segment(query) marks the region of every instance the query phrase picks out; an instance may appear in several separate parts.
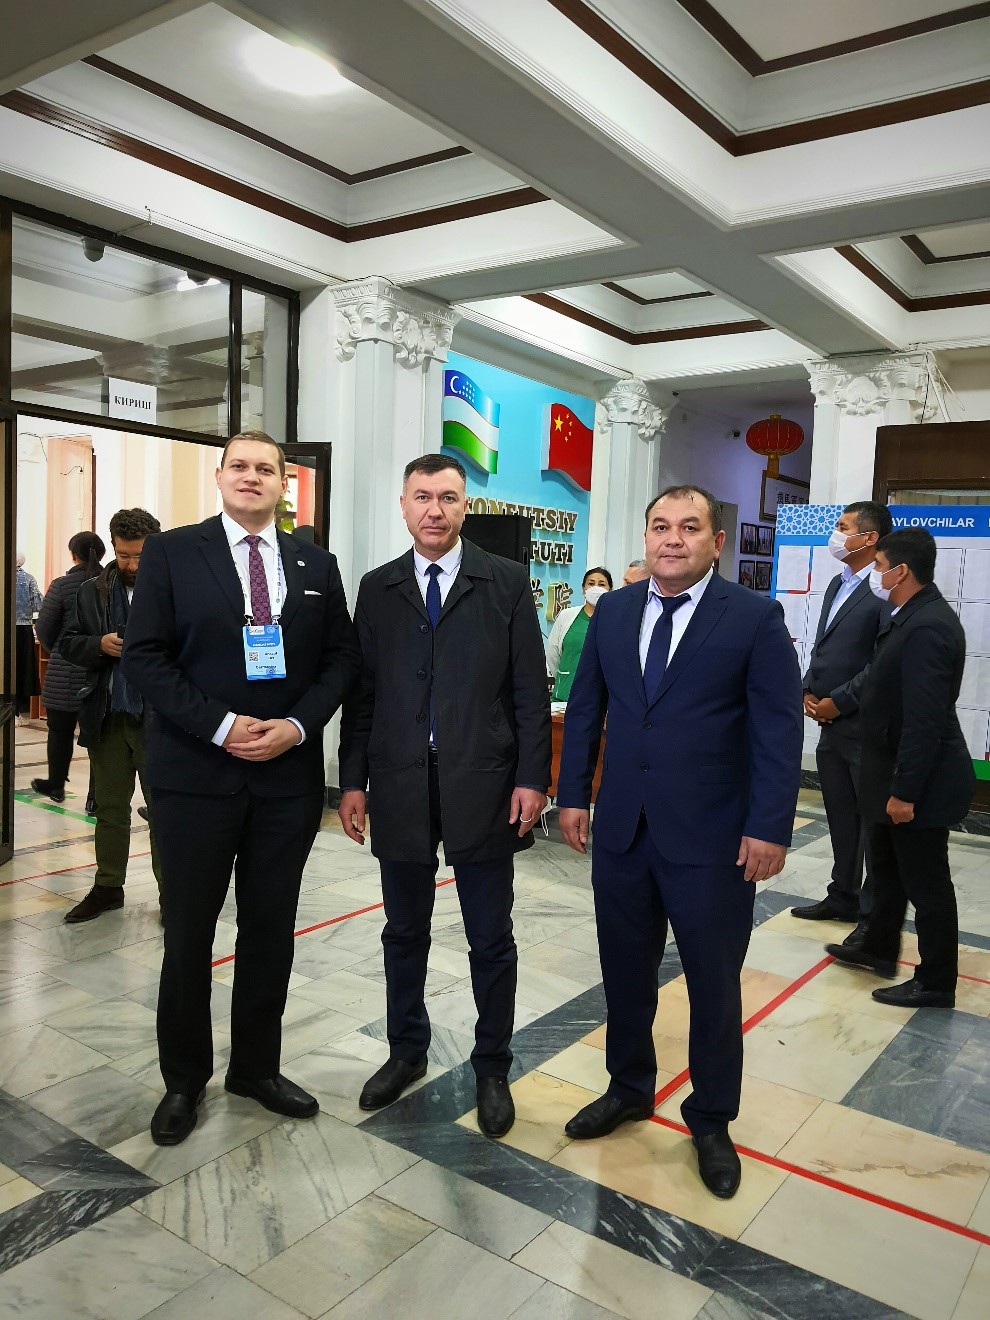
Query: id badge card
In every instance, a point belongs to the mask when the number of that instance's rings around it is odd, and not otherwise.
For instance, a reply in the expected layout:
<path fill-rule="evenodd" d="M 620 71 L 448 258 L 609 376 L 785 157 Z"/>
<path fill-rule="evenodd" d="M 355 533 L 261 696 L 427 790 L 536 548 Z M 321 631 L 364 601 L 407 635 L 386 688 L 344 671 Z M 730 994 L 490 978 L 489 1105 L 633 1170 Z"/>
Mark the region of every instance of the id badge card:
<path fill-rule="evenodd" d="M 282 679 L 286 677 L 285 657 L 281 625 L 275 623 L 264 625 L 246 625 L 243 630 L 246 671 L 247 681 Z"/>

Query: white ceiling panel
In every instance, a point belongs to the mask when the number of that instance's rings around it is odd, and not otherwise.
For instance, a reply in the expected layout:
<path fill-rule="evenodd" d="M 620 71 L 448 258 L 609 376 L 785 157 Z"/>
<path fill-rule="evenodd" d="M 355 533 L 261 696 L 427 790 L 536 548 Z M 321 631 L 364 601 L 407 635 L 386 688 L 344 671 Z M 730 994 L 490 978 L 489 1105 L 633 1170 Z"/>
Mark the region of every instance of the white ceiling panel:
<path fill-rule="evenodd" d="M 935 257 L 959 257 L 977 254 L 990 254 L 990 221 L 967 225 L 944 229 L 921 231 L 918 236 Z"/>
<path fill-rule="evenodd" d="M 960 8 L 960 0 L 855 0 L 711 0 L 712 5 L 763 59 L 768 60 L 815 48 L 865 36 L 875 32 L 944 14 Z"/>
<path fill-rule="evenodd" d="M 707 291 L 703 287 L 681 275 L 674 273 L 665 273 L 624 279 L 615 282 L 621 287 L 643 299 L 663 299 L 683 296 Z"/>

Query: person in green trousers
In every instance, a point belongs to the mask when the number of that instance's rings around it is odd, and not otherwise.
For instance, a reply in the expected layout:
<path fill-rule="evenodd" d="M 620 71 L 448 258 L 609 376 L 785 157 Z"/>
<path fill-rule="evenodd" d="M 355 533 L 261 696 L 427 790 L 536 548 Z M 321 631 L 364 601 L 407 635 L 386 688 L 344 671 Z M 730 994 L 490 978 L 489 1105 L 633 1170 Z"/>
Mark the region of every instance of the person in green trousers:
<path fill-rule="evenodd" d="M 555 620 L 546 644 L 548 675 L 555 680 L 550 700 L 566 704 L 581 655 L 590 620 L 600 597 L 613 589 L 611 573 L 604 567 L 596 567 L 587 570 L 582 581 L 583 605 L 562 610 Z"/>
<path fill-rule="evenodd" d="M 85 672 L 79 716 L 79 744 L 88 750 L 93 773 L 97 820 L 95 842 L 97 872 L 93 889 L 63 917 L 68 924 L 84 923 L 123 906 L 131 832 L 131 803 L 137 777 L 144 787 L 145 750 L 144 727 L 145 710 L 141 694 L 124 678 L 119 665 L 129 610 L 145 538 L 162 530 L 157 519 L 141 508 L 119 510 L 109 521 L 114 558 L 101 573 L 81 585 L 69 621 L 60 641 L 60 654 Z M 161 888 L 159 862 L 153 820 L 149 822 L 153 873 Z"/>

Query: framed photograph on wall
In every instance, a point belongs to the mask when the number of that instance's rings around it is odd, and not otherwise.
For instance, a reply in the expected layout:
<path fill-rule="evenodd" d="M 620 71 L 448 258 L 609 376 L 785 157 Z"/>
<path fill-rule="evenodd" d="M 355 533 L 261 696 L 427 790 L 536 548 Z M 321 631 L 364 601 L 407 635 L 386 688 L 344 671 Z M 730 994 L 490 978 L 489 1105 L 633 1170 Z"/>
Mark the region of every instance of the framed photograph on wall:
<path fill-rule="evenodd" d="M 774 547 L 775 529 L 771 526 L 767 527 L 762 525 L 757 527 L 757 545 L 756 554 L 763 556 L 772 556 Z"/>
<path fill-rule="evenodd" d="M 757 536 L 758 528 L 756 524 L 740 523 L 740 542 L 739 547 L 740 555 L 755 555 L 757 551 Z"/>
<path fill-rule="evenodd" d="M 753 589 L 754 587 L 755 569 L 757 566 L 754 560 L 740 560 L 738 566 L 738 584 Z"/>
<path fill-rule="evenodd" d="M 768 592 L 771 584 L 771 574 L 772 566 L 770 563 L 757 561 L 755 564 L 754 579 L 754 590 L 762 592 Z"/>
<path fill-rule="evenodd" d="M 762 475 L 760 510 L 760 519 L 775 524 L 778 506 L 782 504 L 809 504 L 810 483 L 797 479 L 780 475 L 772 478 L 765 471 Z"/>

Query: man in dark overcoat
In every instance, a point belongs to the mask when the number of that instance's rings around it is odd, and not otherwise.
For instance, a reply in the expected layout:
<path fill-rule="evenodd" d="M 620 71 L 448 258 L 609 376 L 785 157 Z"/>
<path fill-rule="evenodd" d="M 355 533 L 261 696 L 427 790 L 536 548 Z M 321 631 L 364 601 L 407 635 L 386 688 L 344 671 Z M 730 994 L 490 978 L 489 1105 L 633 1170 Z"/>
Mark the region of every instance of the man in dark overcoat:
<path fill-rule="evenodd" d="M 454 458 L 431 454 L 412 461 L 406 469 L 400 507 L 415 544 L 405 554 L 364 576 L 354 610 L 363 661 L 361 682 L 343 709 L 340 752 L 341 820 L 348 837 L 363 844 L 369 783 L 373 852 L 380 861 L 386 922 L 383 932 L 390 1059 L 367 1083 L 359 1099 L 362 1109 L 376 1109 L 391 1102 L 426 1071 L 430 1026 L 424 999 L 439 844 L 453 869 L 470 953 L 472 985 L 478 1016 L 472 1061 L 477 1078 L 479 1125 L 488 1136 L 504 1136 L 515 1118 L 508 1084 L 517 959 L 511 919 L 514 853 L 531 846 L 533 826 L 545 807 L 551 760 L 551 727 L 543 644 L 527 569 L 459 538 L 467 506 L 465 470 Z"/>

